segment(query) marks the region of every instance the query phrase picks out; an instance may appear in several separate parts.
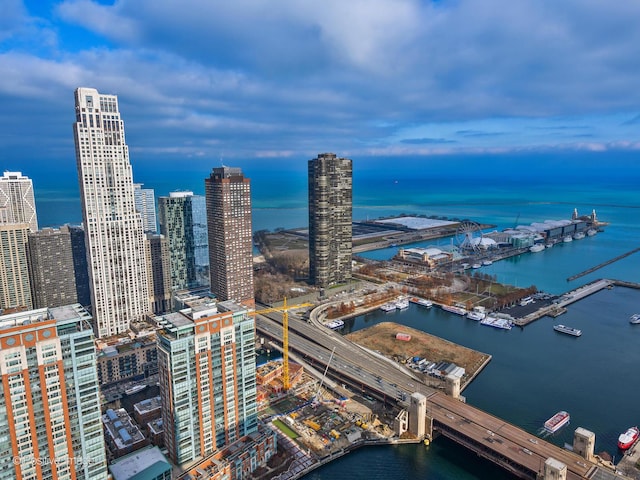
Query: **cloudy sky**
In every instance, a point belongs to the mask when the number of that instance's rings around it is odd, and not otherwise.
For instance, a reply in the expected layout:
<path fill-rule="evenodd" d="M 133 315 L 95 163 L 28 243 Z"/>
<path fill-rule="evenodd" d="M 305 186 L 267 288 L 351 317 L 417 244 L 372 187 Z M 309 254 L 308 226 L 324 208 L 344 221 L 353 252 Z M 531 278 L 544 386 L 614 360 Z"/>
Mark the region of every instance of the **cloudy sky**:
<path fill-rule="evenodd" d="M 93 1 L 1 0 L 0 7 L 0 159 L 3 169 L 28 171 L 36 165 L 75 164 L 71 124 L 74 120 L 73 90 L 81 85 L 118 95 L 132 160 L 144 164 L 198 162 L 269 159 L 304 160 L 329 150 L 350 158 L 481 153 L 637 150 L 640 146 L 640 2 L 633 0 L 320 0 L 133 0 Z"/>

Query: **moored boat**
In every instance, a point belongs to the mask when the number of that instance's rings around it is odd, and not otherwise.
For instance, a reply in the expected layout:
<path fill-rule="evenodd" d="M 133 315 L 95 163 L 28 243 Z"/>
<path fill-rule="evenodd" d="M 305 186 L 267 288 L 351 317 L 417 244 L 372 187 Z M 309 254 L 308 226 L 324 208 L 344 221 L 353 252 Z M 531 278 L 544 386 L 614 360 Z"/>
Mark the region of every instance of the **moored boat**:
<path fill-rule="evenodd" d="M 484 319 L 486 316 L 486 314 L 479 311 L 474 310 L 468 313 L 467 312 L 466 318 L 476 321 L 480 321 Z"/>
<path fill-rule="evenodd" d="M 427 308 L 431 308 L 433 306 L 433 302 L 429 300 L 424 299 L 416 297 L 412 297 L 408 300 L 411 302 L 416 304 Z"/>
<path fill-rule="evenodd" d="M 530 252 L 535 253 L 545 250 L 545 245 L 541 243 L 539 243 L 531 246 L 529 249 Z"/>
<path fill-rule="evenodd" d="M 573 237 L 571 235 L 567 235 L 563 238 L 563 242 L 566 243 L 568 243 L 573 241 Z"/>
<path fill-rule="evenodd" d="M 483 260 L 482 265 L 485 266 L 489 266 L 493 264 L 493 261 L 491 260 Z"/>
<path fill-rule="evenodd" d="M 341 320 L 338 319 L 331 321 L 324 325 L 333 330 L 341 329 L 340 328 L 344 327 L 344 322 Z"/>
<path fill-rule="evenodd" d="M 565 425 L 569 423 L 570 419 L 570 415 L 565 411 L 560 411 L 550 418 L 544 423 L 544 429 L 551 433 L 554 433 Z"/>
<path fill-rule="evenodd" d="M 631 324 L 640 324 L 640 313 L 636 313 L 636 314 L 631 315 L 630 320 L 629 320 Z"/>
<path fill-rule="evenodd" d="M 400 299 L 395 302 L 396 309 L 403 310 L 408 308 L 409 306 L 409 300 L 405 299 Z"/>
<path fill-rule="evenodd" d="M 440 307 L 444 310 L 448 312 L 463 316 L 466 315 L 467 311 L 465 308 L 455 306 L 445 305 L 444 304 Z"/>
<path fill-rule="evenodd" d="M 623 450 L 629 449 L 636 441 L 640 435 L 640 430 L 635 426 L 631 427 L 621 434 L 618 439 L 618 447 Z"/>
<path fill-rule="evenodd" d="M 563 333 L 574 336 L 581 336 L 583 332 L 579 329 L 578 329 L 560 324 L 558 325 L 554 325 L 554 330 Z"/>
<path fill-rule="evenodd" d="M 585 233 L 583 232 L 577 232 L 573 235 L 573 239 L 576 240 L 582 239 L 585 238 Z"/>
<path fill-rule="evenodd" d="M 512 327 L 512 322 L 508 320 L 503 318 L 499 318 L 491 316 L 485 316 L 487 317 L 480 321 L 481 324 L 484 325 L 500 329 L 510 330 Z"/>
<path fill-rule="evenodd" d="M 395 311 L 396 309 L 396 305 L 393 303 L 388 303 L 381 306 L 380 305 L 380 310 L 384 311 L 385 312 Z"/>

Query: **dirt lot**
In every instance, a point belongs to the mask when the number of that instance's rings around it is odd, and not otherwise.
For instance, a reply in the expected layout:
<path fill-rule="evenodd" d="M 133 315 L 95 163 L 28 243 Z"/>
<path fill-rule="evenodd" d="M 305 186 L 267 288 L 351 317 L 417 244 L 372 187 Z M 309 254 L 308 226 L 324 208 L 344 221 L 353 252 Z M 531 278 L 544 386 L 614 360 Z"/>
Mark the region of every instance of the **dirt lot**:
<path fill-rule="evenodd" d="M 421 331 L 390 322 L 385 322 L 345 335 L 348 339 L 372 350 L 376 350 L 389 357 L 410 358 L 416 356 L 425 358 L 433 362 L 448 361 L 466 369 L 466 378 L 471 379 L 490 357 L 490 355 L 467 348 Z M 396 340 L 396 334 L 400 332 L 410 334 L 412 339 L 408 341 Z"/>

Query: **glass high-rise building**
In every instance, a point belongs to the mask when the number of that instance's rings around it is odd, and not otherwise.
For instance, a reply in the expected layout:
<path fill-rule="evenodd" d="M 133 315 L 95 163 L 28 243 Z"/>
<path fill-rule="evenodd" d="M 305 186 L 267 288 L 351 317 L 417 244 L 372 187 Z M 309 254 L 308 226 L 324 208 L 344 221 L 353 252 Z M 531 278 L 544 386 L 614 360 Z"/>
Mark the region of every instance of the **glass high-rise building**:
<path fill-rule="evenodd" d="M 250 306 L 254 305 L 252 222 L 250 180 L 244 176 L 240 168 L 220 167 L 212 170 L 209 178 L 205 179 L 205 189 L 209 248 L 210 290 L 220 301 L 233 300 Z"/>
<path fill-rule="evenodd" d="M 147 188 L 143 188 L 143 184 L 136 183 L 134 186 L 134 194 L 136 211 L 142 215 L 143 227 L 145 233 L 156 233 L 157 229 L 157 225 L 155 201 L 155 194 L 153 189 Z"/>
<path fill-rule="evenodd" d="M 257 416 L 255 345 L 255 323 L 247 308 L 232 301 L 227 301 L 183 310 L 163 316 L 157 338 L 159 378 L 165 443 L 170 458 L 179 466 L 207 457 L 222 447 L 256 431 L 258 427 Z"/>
<path fill-rule="evenodd" d="M 193 225 L 192 203 L 193 193 L 189 191 L 170 192 L 169 197 L 163 196 L 158 198 L 158 213 L 160 229 L 160 233 L 166 237 L 168 244 L 171 278 L 171 287 L 175 290 L 189 288 L 196 285 L 195 244 Z"/>
<path fill-rule="evenodd" d="M 104 480 L 108 476 L 102 427 L 94 339 L 89 313 L 78 303 L 54 308 L 44 308 L 0 316 L 0 369 L 3 387 L 0 398 L 0 480 L 28 479 L 39 480 Z"/>
<path fill-rule="evenodd" d="M 25 176 L 20 172 L 11 172 L 5 171 L 2 177 L 0 177 L 0 224 L 20 224 L 24 223 L 28 224 L 30 231 L 35 232 L 38 228 L 35 200 L 32 180 Z"/>
<path fill-rule="evenodd" d="M 73 128 L 76 148 L 76 154 L 91 291 L 91 306 L 97 337 L 104 337 L 120 333 L 127 330 L 132 322 L 143 319 L 150 311 L 150 306 L 145 256 L 145 240 L 141 215 L 136 211 L 132 168 L 125 139 L 124 124 L 120 116 L 117 96 L 105 95 L 92 88 L 78 88 L 75 92 L 76 121 Z"/>
<path fill-rule="evenodd" d="M 309 219 L 309 275 L 311 283 L 320 287 L 325 287 L 349 281 L 352 275 L 352 160 L 341 158 L 332 153 L 323 153 L 308 162 L 308 197 Z"/>

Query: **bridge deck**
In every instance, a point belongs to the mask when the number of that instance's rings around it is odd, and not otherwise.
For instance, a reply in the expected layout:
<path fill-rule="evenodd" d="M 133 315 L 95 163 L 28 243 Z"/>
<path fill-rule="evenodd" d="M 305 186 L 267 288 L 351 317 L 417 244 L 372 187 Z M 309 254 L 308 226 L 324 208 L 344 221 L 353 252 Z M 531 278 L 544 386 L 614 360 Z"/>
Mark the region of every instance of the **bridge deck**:
<path fill-rule="evenodd" d="M 505 466 L 511 465 L 519 466 L 516 470 L 528 470 L 534 474 L 542 472 L 545 460 L 551 457 L 567 465 L 567 479 L 579 479 L 589 478 L 596 468 L 595 464 L 587 461 L 579 455 L 554 445 L 483 411 L 438 392 L 427 398 L 427 414 L 433 418 L 436 429 L 475 450 L 479 453 L 500 458 Z"/>

